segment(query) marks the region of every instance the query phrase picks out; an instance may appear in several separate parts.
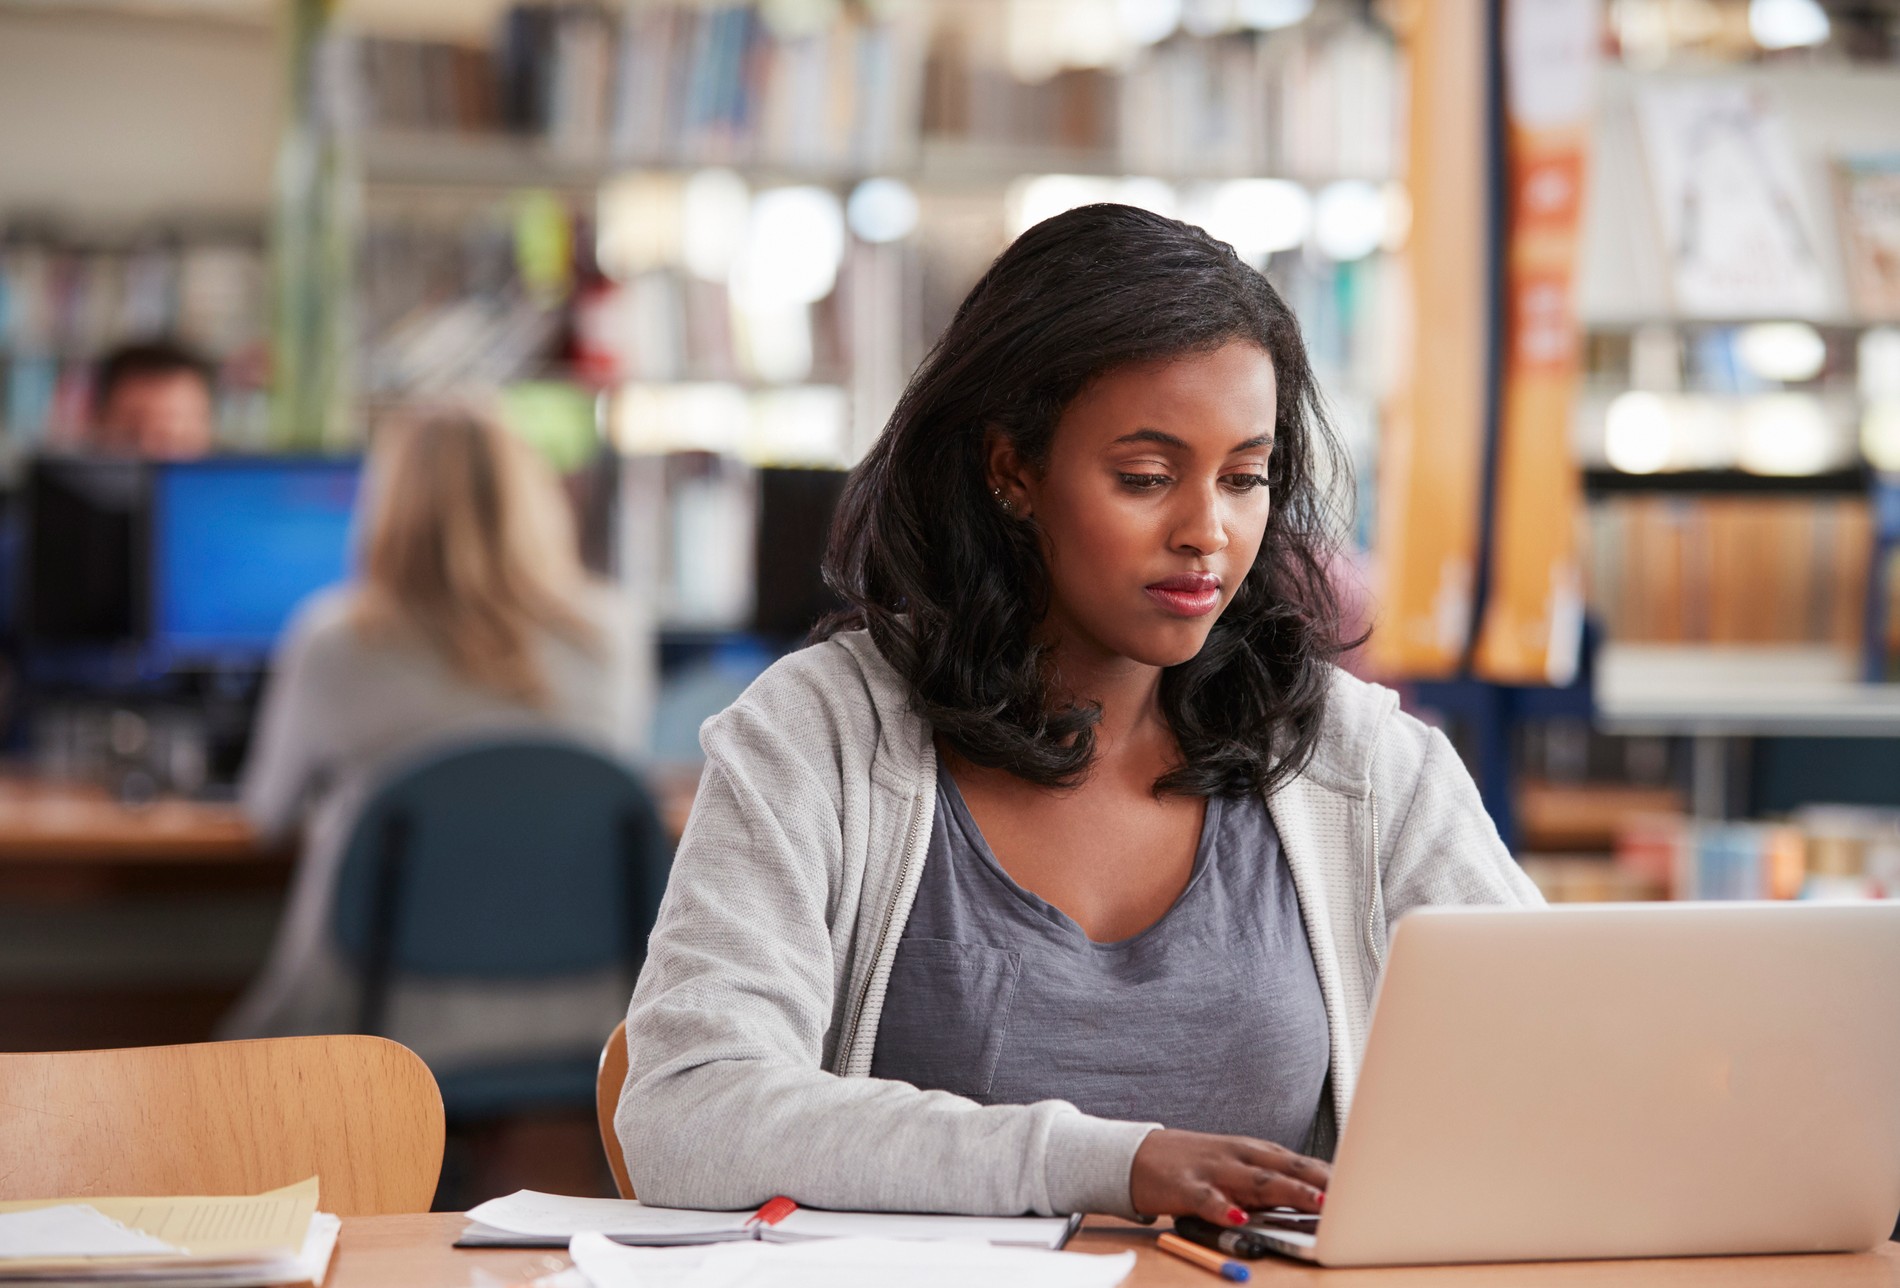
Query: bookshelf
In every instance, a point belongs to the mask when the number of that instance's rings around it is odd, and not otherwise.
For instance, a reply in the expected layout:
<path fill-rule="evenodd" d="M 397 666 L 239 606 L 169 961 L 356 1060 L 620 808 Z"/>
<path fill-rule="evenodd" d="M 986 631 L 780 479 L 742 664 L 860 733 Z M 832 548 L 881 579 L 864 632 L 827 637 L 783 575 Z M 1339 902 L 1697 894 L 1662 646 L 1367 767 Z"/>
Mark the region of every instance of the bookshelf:
<path fill-rule="evenodd" d="M 215 362 L 220 375 L 218 413 L 222 438 L 239 446 L 263 441 L 266 396 L 266 219 L 277 94 L 275 54 L 268 25 L 199 7 L 62 5 L 0 5 L 0 117 L 9 123 L 0 143 L 0 477 L 22 453 L 70 443 L 85 421 L 95 361 L 107 348 L 166 332 L 181 335 Z"/>
<path fill-rule="evenodd" d="M 218 368 L 216 416 L 221 440 L 232 445 L 257 444 L 263 440 L 266 413 L 265 304 L 266 263 L 261 225 L 237 218 L 143 221 L 126 230 L 99 232 L 63 221 L 15 218 L 0 233 L 0 443 L 8 455 L 73 446 L 86 426 L 96 361 L 118 342 L 175 334 L 204 353 Z"/>
<path fill-rule="evenodd" d="M 1841 160 L 1900 154 L 1900 74 L 1888 18 L 1832 8 L 1835 36 L 1825 48 L 1764 53 L 1749 42 L 1745 20 L 1648 48 L 1633 37 L 1669 28 L 1667 7 L 1634 0 L 1612 16 L 1625 56 L 1605 68 L 1594 140 L 1581 309 L 1586 359 L 1574 441 L 1585 480 L 1589 598 L 1606 635 L 1593 667 L 1594 727 L 1607 736 L 1666 740 L 1681 751 L 1687 797 L 1679 809 L 1623 810 L 1610 845 L 1617 862 L 1554 860 L 1544 878 L 1556 894 L 1625 898 L 1632 890 L 1699 898 L 1900 895 L 1891 858 L 1896 821 L 1890 811 L 1810 807 L 1773 822 L 1727 821 L 1749 814 L 1762 781 L 1752 739 L 1900 739 L 1900 686 L 1893 679 L 1893 465 L 1874 422 L 1896 391 L 1894 309 L 1869 305 L 1835 168 Z M 1802 279 L 1782 278 L 1780 297 L 1722 306 L 1691 290 L 1675 259 L 1664 204 L 1671 185 L 1656 100 L 1734 88 L 1770 121 L 1762 135 L 1783 158 L 1760 160 L 1760 171 L 1785 177 L 1785 204 L 1814 252 Z M 1579 798 L 1604 785 L 1570 788 Z"/>
<path fill-rule="evenodd" d="M 1900 383 L 1900 312 L 1868 306 L 1835 167 L 1844 159 L 1900 156 L 1900 74 L 1891 35 L 1873 12 L 1832 11 L 1829 42 L 1818 48 L 1763 52 L 1752 43 L 1745 16 L 1691 33 L 1660 5 L 1637 0 L 1613 14 L 1612 31 L 1625 55 L 1604 68 L 1594 142 L 1580 311 L 1588 356 L 1575 436 L 1588 483 L 1592 596 L 1614 642 L 1635 649 L 1615 662 L 1619 675 L 1638 661 L 1654 670 L 1660 717 L 1674 715 L 1705 728 L 1709 707 L 1729 702 L 1737 715 L 1724 727 L 1766 733 L 1791 721 L 1868 730 L 1885 729 L 1885 692 L 1863 682 L 1893 672 L 1886 630 L 1892 589 L 1885 565 L 1891 540 L 1880 473 L 1895 466 L 1877 423 Z M 1673 253 L 1670 195 L 1683 180 L 1669 159 L 1688 104 L 1732 91 L 1747 103 L 1762 173 L 1810 255 L 1800 271 L 1769 273 L 1724 308 L 1699 292 Z M 1788 711 L 1722 685 L 1753 666 L 1745 657 L 1728 667 L 1717 644 L 1802 650 L 1830 643 L 1833 688 L 1791 661 L 1803 698 Z M 1744 591 L 1771 610 L 1740 630 L 1682 629 L 1683 602 L 1741 598 Z M 1661 690 L 1699 675 L 1715 686 L 1680 710 Z M 1605 693 L 1605 718 L 1621 721 L 1634 709 Z M 1632 566 L 1639 533 L 1651 538 L 1647 570 Z M 1666 647 L 1682 647 L 1679 671 Z"/>
<path fill-rule="evenodd" d="M 1897 313 L 1870 311 L 1859 297 L 1834 165 L 1843 158 L 1900 155 L 1900 66 L 1888 60 L 1847 60 L 1840 45 L 1765 58 L 1747 47 L 1745 23 L 1738 39 L 1701 37 L 1692 53 L 1666 56 L 1624 37 L 1630 56 L 1605 68 L 1594 150 L 1580 317 L 1586 331 L 1587 375 L 1578 410 L 1579 460 L 1587 472 L 1595 605 L 1606 617 L 1669 622 L 1664 600 L 1728 595 L 1715 528 L 1751 523 L 1767 546 L 1767 558 L 1747 564 L 1752 593 L 1781 607 L 1778 627 L 1761 624 L 1738 634 L 1640 629 L 1619 634 L 1665 667 L 1654 646 L 1674 642 L 1699 651 L 1714 643 L 1808 645 L 1830 640 L 1849 656 L 1836 667 L 1855 680 L 1890 672 L 1883 624 L 1889 616 L 1879 470 L 1894 466 L 1875 423 L 1899 383 Z M 1723 310 L 1686 295 L 1669 253 L 1658 152 L 1669 150 L 1653 113 L 1657 96 L 1719 92 L 1733 86 L 1759 106 L 1771 150 L 1786 158 L 1785 205 L 1809 237 L 1813 260 L 1805 284 L 1789 279 L 1778 303 Z M 1708 555 L 1693 576 L 1677 572 L 1632 589 L 1628 537 L 1640 528 L 1670 547 L 1690 528 Z M 1816 586 L 1839 610 L 1802 611 Z M 1871 696 L 1842 691 L 1843 705 Z M 1773 551 L 1794 555 L 1776 568 Z"/>
<path fill-rule="evenodd" d="M 823 23 L 801 19 L 802 6 L 655 2 L 620 6 L 520 4 L 501 9 L 484 39 L 444 16 L 441 31 L 380 25 L 366 6 L 329 21 L 304 57 L 328 69 L 316 111 L 343 163 L 339 206 L 356 209 L 351 294 L 356 422 L 416 397 L 468 386 L 568 385 L 588 396 L 595 432 L 618 456 L 623 510 L 643 515 L 623 536 L 621 566 L 673 629 L 703 631 L 736 624 L 744 569 L 685 570 L 679 558 L 716 514 L 736 523 L 757 466 L 850 466 L 879 430 L 908 375 L 969 285 L 1026 221 L 1080 200 L 1131 199 L 1211 222 L 1233 181 L 1275 180 L 1302 223 L 1256 251 L 1308 329 L 1313 355 L 1368 490 L 1384 385 L 1385 246 L 1404 238 L 1399 46 L 1359 5 L 1334 0 L 1291 27 L 1251 30 L 1236 17 L 1087 54 L 1050 47 L 1029 6 L 997 0 L 842 5 Z M 850 216 L 831 267 L 807 283 L 774 280 L 764 302 L 744 263 L 763 203 L 791 191 L 821 244 Z M 900 184 L 915 206 L 910 229 L 870 236 L 847 209 L 868 181 Z M 736 243 L 706 254 L 706 229 L 725 226 Z M 811 238 L 781 246 L 778 261 L 810 259 Z M 1249 221 L 1259 203 L 1227 204 Z"/>
<path fill-rule="evenodd" d="M 1523 688 L 1543 681 L 1495 675 L 1461 623 L 1471 584 L 1441 570 L 1481 567 L 1552 525 L 1548 506 L 1488 542 L 1463 542 L 1458 528 L 1494 510 L 1490 496 L 1466 502 L 1471 482 L 1493 466 L 1467 465 L 1462 401 L 1482 368 L 1450 292 L 1425 311 L 1446 320 L 1416 351 L 1438 344 L 1445 392 L 1418 402 L 1416 422 L 1433 428 L 1409 469 L 1435 478 L 1414 493 L 1421 514 L 1435 501 L 1454 512 L 1449 521 L 1414 523 L 1394 565 L 1420 573 L 1386 604 L 1388 619 L 1402 614 L 1416 687 L 1465 737 L 1494 817 L 1538 852 L 1563 856 L 1549 874 L 1553 887 L 1625 892 L 1643 886 L 1607 872 L 1615 819 L 1657 807 L 1622 789 L 1661 785 L 1594 755 L 1589 767 L 1540 778 L 1528 748 L 1568 721 L 1601 748 L 1656 746 L 1682 798 L 1670 813 L 1718 821 L 1746 811 L 1747 737 L 1900 737 L 1898 690 L 1869 680 L 1895 678 L 1893 550 L 1900 517 L 1889 476 L 1900 456 L 1885 447 L 1900 425 L 1900 309 L 1867 289 L 1866 220 L 1884 218 L 1880 199 L 1850 209 L 1842 197 L 1842 168 L 1890 185 L 1900 147 L 1900 69 L 1891 8 L 1826 7 L 1837 38 L 1822 49 L 1763 51 L 1748 36 L 1749 3 L 1715 0 L 1689 10 L 1664 0 L 1622 0 L 1602 8 L 1604 65 L 1595 79 L 1576 292 L 1564 300 L 1560 272 L 1542 302 L 1582 344 L 1575 384 L 1537 418 L 1551 448 L 1583 476 L 1578 552 L 1589 614 L 1606 640 L 1574 689 Z M 1731 281 L 1714 280 L 1712 246 L 1735 228 L 1695 227 L 1679 199 L 1703 163 L 1728 151 L 1737 185 L 1772 188 L 1766 218 L 1747 229 L 1762 249 Z M 1535 300 L 1508 294 L 1518 241 L 1506 245 L 1498 359 L 1505 367 L 1497 460 L 1509 449 L 1511 374 Z M 1520 136 L 1508 132 L 1502 157 L 1509 222 L 1542 250 L 1561 249 L 1564 230 L 1516 201 Z M 1435 134 L 1476 138 L 1480 74 L 1414 98 L 1452 121 Z M 1453 52 L 1480 49 L 1496 30 L 1475 25 L 1456 35 Z M 1440 164 L 1413 186 L 1422 219 L 1441 215 L 1428 201 Z M 1549 823 L 1573 814 L 1611 824 L 1590 836 Z M 1698 208 L 1759 213 L 1728 192 Z M 1596 872 L 1573 870 L 1574 848 L 1603 854 Z M 1679 892 L 1732 890 L 1716 880 L 1675 884 Z M 1482 227 L 1487 213 L 1475 196 L 1463 223 Z M 1423 238 L 1443 253 L 1456 248 L 1457 234 Z M 1709 124 L 1735 108 L 1730 134 Z M 1535 778 L 1519 792 L 1510 779 L 1523 768 Z M 1482 260 L 1467 257 L 1464 279 L 1482 274 Z M 1499 464 L 1500 498 L 1516 484 Z"/>

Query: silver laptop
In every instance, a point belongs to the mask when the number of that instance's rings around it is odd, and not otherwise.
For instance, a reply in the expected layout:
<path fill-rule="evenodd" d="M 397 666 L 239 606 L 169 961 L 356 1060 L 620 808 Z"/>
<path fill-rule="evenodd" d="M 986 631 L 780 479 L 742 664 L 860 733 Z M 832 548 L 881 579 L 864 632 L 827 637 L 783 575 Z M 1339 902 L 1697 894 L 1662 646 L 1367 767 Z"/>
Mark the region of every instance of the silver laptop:
<path fill-rule="evenodd" d="M 1323 1217 L 1308 1232 L 1253 1226 L 1280 1253 L 1334 1266 L 1647 1257 L 1866 1250 L 1889 1237 L 1900 1209 L 1900 903 L 1609 905 L 1544 909 L 1426 909 L 1398 922 L 1373 1014 L 1364 1064 L 1338 1150 Z"/>

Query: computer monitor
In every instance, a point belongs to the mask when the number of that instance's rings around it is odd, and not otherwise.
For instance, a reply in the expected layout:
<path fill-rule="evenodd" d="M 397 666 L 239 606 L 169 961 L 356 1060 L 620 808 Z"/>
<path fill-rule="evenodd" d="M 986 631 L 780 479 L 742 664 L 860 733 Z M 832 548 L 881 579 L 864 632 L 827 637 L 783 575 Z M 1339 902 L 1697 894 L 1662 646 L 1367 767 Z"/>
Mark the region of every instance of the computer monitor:
<path fill-rule="evenodd" d="M 759 516 L 756 531 L 756 607 L 752 625 L 757 634 L 781 641 L 801 641 L 822 616 L 841 606 L 841 600 L 825 585 L 821 570 L 833 516 L 848 475 L 839 469 L 769 468 L 759 471 Z"/>
<path fill-rule="evenodd" d="M 157 466 L 152 482 L 151 646 L 169 664 L 257 660 L 268 654 L 297 605 L 312 592 L 344 580 L 349 573 L 352 524 L 361 470 L 356 459 L 216 459 Z"/>
<path fill-rule="evenodd" d="M 28 463 L 25 480 L 20 566 L 19 628 L 24 641 L 37 647 L 112 646 L 135 642 L 143 636 L 147 609 L 145 563 L 149 492 L 145 466 L 133 461 L 39 456 Z"/>

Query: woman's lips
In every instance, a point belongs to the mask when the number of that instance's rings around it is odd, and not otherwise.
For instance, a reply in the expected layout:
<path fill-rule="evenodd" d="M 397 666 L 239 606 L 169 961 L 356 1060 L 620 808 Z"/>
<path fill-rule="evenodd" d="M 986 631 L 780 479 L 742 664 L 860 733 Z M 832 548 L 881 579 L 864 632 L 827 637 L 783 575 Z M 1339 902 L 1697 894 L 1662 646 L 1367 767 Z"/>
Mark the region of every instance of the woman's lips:
<path fill-rule="evenodd" d="M 1203 616 L 1217 608 L 1220 602 L 1220 579 L 1210 574 L 1183 574 L 1164 579 L 1145 587 L 1145 592 L 1168 613 L 1185 618 L 1193 618 Z"/>

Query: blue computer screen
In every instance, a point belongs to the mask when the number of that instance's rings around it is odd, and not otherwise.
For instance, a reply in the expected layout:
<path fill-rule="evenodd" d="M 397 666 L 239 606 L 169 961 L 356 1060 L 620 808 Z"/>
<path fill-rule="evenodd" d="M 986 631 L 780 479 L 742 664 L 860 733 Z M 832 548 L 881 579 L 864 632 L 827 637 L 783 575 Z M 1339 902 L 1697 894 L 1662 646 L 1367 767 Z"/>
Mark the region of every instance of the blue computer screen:
<path fill-rule="evenodd" d="M 358 490 L 359 467 L 356 461 L 205 461 L 159 467 L 154 486 L 152 549 L 152 643 L 175 657 L 268 652 L 297 605 L 311 592 L 343 580 L 349 572 L 351 523 Z"/>

